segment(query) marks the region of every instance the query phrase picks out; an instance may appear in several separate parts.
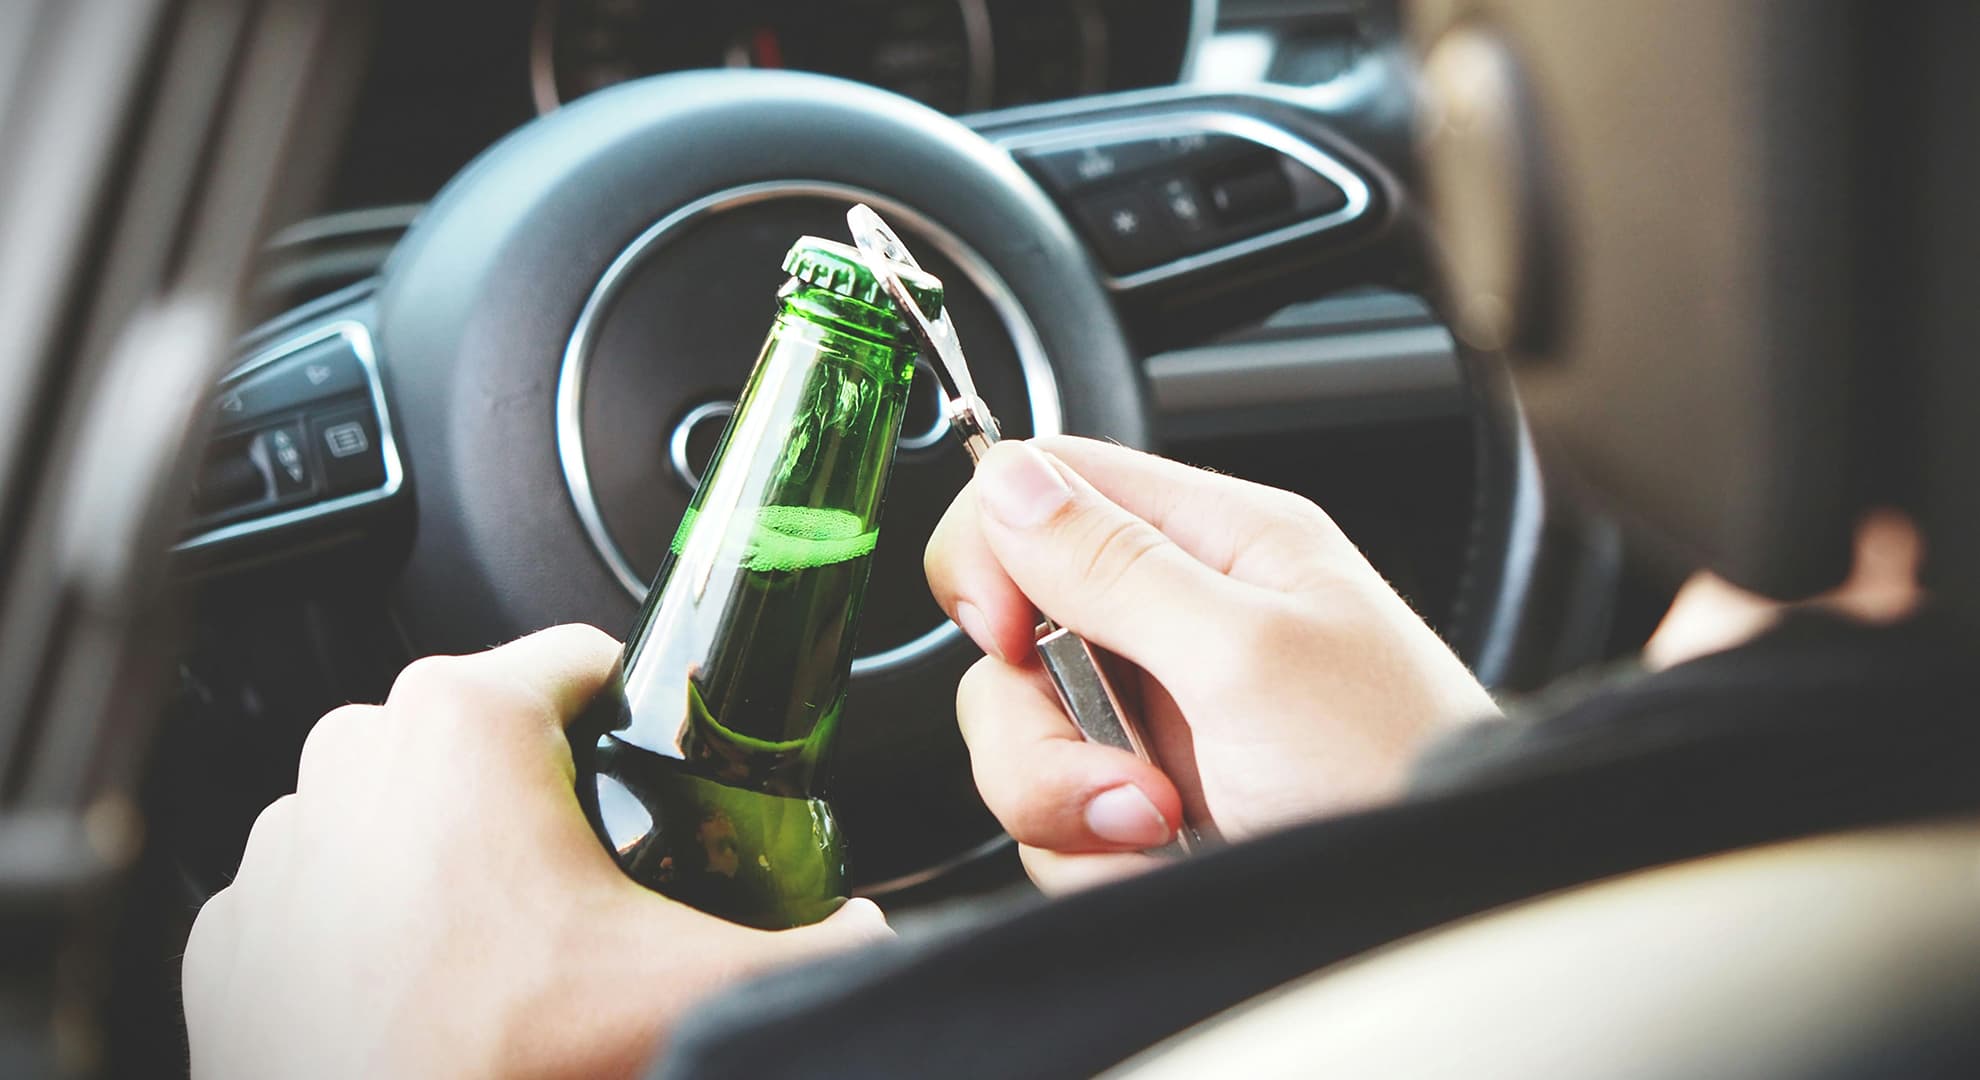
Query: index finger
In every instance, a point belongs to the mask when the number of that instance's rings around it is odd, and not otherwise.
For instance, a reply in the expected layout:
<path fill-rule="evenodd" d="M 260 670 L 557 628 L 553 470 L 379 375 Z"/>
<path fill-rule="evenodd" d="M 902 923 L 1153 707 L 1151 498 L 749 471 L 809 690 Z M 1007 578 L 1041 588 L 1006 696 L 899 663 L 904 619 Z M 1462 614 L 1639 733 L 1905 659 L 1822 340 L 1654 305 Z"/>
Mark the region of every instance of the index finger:
<path fill-rule="evenodd" d="M 1316 580 L 1342 576 L 1344 569 L 1368 573 L 1360 553 L 1326 514 L 1307 500 L 1287 492 L 1211 472 L 1110 443 L 1056 435 L 1034 441 L 1115 504 L 1158 529 L 1187 554 L 1221 576 L 1276 591 L 1295 591 Z M 986 542 L 973 491 L 966 487 L 937 525 L 924 555 L 924 567 L 934 599 L 987 653 L 1015 661 L 1030 654 L 1036 607 L 1020 590 Z"/>
<path fill-rule="evenodd" d="M 479 687 L 507 698 L 519 692 L 562 725 L 567 724 L 605 687 L 615 671 L 621 645 L 598 628 L 581 624 L 567 624 L 551 627 L 482 652 L 460 656 L 428 658 L 416 661 L 401 673 L 391 692 L 391 701 L 455 702 L 461 691 Z"/>
<path fill-rule="evenodd" d="M 1070 436 L 1049 436 L 1034 440 L 1034 445 L 1063 461 L 1108 499 L 1157 528 L 1198 561 L 1235 580 L 1277 590 L 1289 589 L 1289 575 L 1325 568 L 1339 558 L 1361 559 L 1359 551 L 1326 513 L 1309 500 L 1288 491 L 1233 477 L 1106 441 Z"/>

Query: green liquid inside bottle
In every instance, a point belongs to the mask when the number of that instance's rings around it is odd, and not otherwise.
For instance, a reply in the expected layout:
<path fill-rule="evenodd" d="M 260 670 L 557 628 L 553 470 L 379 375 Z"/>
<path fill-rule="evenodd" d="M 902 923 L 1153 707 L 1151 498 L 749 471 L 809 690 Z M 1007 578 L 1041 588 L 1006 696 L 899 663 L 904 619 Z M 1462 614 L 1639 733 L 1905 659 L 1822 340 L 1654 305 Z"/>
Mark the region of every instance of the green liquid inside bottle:
<path fill-rule="evenodd" d="M 781 308 L 751 377 L 637 620 L 612 683 L 571 730 L 579 799 L 608 850 L 635 880 L 697 907 L 748 925 L 779 929 L 818 921 L 848 895 L 844 842 L 824 796 L 827 766 L 849 679 L 853 640 L 915 356 L 905 327 L 848 247 L 808 237 L 792 249 Z M 939 305 L 939 282 L 917 283 Z"/>

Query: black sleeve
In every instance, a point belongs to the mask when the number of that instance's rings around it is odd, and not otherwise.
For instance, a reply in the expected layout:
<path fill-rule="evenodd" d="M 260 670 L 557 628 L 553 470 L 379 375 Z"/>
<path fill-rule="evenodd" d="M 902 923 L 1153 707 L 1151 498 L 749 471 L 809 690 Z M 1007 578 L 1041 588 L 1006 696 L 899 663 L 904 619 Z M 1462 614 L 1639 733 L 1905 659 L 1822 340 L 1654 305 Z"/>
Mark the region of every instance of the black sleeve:
<path fill-rule="evenodd" d="M 1399 805 L 1302 827 L 1034 908 L 967 934 L 912 947 L 889 947 L 767 978 L 707 1006 L 678 1029 L 657 1075 L 674 1080 L 738 1077 L 1067 1077 L 1091 1075 L 1198 1021 L 1299 976 L 1390 941 L 1493 907 L 1635 869 L 1760 842 L 1974 808 L 1980 804 L 1980 736 L 1962 674 L 1980 649 L 1922 648 L 1912 635 L 1887 635 L 1865 656 L 1863 634 L 1822 628 L 1683 667 L 1587 702 L 1559 724 L 1534 730 L 1527 750 L 1478 757 L 1468 782 L 1438 781 Z"/>

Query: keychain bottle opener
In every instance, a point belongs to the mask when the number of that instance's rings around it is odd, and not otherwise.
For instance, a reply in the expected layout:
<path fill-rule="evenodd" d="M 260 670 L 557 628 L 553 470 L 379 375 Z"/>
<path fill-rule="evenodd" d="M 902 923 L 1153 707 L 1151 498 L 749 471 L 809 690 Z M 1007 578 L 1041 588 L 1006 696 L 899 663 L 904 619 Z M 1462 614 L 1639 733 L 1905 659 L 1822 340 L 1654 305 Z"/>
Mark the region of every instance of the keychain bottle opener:
<path fill-rule="evenodd" d="M 932 354 L 948 420 L 975 464 L 1000 437 L 997 421 L 976 391 L 946 307 L 931 321 L 904 286 L 893 267 L 920 268 L 899 238 L 873 210 L 861 203 L 848 211 L 847 219 L 857 247 L 879 281 L 903 312 L 926 350 Z M 1089 642 L 1045 617 L 1038 627 L 1035 647 L 1068 715 L 1088 741 L 1122 749 L 1152 764 L 1153 758 L 1137 725 L 1124 711 Z M 1186 823 L 1171 842 L 1151 851 L 1171 855 L 1189 855 L 1201 841 Z"/>

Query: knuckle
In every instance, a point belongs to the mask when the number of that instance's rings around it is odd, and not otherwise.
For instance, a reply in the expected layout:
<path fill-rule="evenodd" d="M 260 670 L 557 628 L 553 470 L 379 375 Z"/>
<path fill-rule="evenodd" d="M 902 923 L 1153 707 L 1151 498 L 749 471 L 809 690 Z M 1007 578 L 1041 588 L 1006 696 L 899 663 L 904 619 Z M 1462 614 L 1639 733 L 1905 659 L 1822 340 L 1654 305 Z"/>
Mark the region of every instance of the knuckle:
<path fill-rule="evenodd" d="M 1054 779 L 1026 774 L 1012 779 L 1007 788 L 993 796 L 986 792 L 986 803 L 1008 834 L 1020 843 L 1047 849 L 1066 847 L 1068 839 L 1081 834 L 1082 790 Z"/>
<path fill-rule="evenodd" d="M 1286 519 L 1295 524 L 1311 526 L 1315 522 L 1324 521 L 1331 527 L 1332 519 L 1319 505 L 1307 496 L 1285 489 L 1262 487 L 1266 499 L 1265 508 L 1272 515 Z"/>
<path fill-rule="evenodd" d="M 253 848 L 258 842 L 265 844 L 285 827 L 297 810 L 297 797 L 293 792 L 280 797 L 265 807 L 257 816 L 249 834 L 248 846 Z"/>
<path fill-rule="evenodd" d="M 468 656 L 430 656 L 414 660 L 401 671 L 389 695 L 387 706 L 393 710 L 395 722 L 410 731 L 451 732 L 463 726 L 478 726 L 477 720 L 492 716 L 502 716 L 514 711 L 519 691 L 530 691 L 530 683 L 519 673 L 502 667 L 477 667 Z"/>
<path fill-rule="evenodd" d="M 220 889 L 207 898 L 195 914 L 187 937 L 185 952 L 187 957 L 188 991 L 196 981 L 204 989 L 204 981 L 189 978 L 194 968 L 204 969 L 210 966 L 210 960 L 218 946 L 217 939 L 223 938 L 232 930 L 229 914 L 234 896 L 232 885 Z"/>
<path fill-rule="evenodd" d="M 572 651 L 601 652 L 618 649 L 620 642 L 604 630 L 590 623 L 572 622 L 554 626 L 543 632 L 556 635 L 567 640 Z"/>
<path fill-rule="evenodd" d="M 973 663 L 964 673 L 958 682 L 956 696 L 957 720 L 966 742 L 970 742 L 973 720 L 995 710 L 989 705 L 995 694 L 998 672 L 995 667 L 998 661 L 986 656 Z"/>
<path fill-rule="evenodd" d="M 368 728 L 378 711 L 377 707 L 362 705 L 346 705 L 333 710 L 319 719 L 306 736 L 300 756 L 299 775 L 319 772 L 325 765 L 341 756 L 344 748 L 360 736 L 364 729 Z"/>
<path fill-rule="evenodd" d="M 1147 560 L 1168 542 L 1152 526 L 1133 518 L 1098 521 L 1093 529 L 1091 542 L 1085 546 L 1085 559 L 1081 567 L 1081 579 L 1097 592 L 1110 593 L 1129 586 Z"/>
<path fill-rule="evenodd" d="M 288 835 L 298 811 L 297 796 L 292 793 L 283 796 L 271 803 L 258 814 L 249 832 L 236 880 L 251 873 L 267 854 L 285 847 L 290 839 Z"/>
<path fill-rule="evenodd" d="M 922 551 L 922 568 L 931 590 L 938 598 L 953 594 L 972 563 L 983 558 L 984 550 L 972 514 L 973 494 L 967 487 L 951 504 L 936 525 Z"/>
<path fill-rule="evenodd" d="M 462 658 L 447 656 L 429 656 L 416 659 L 403 668 L 395 680 L 387 700 L 394 703 L 448 695 L 458 691 L 465 678 L 461 670 Z"/>
<path fill-rule="evenodd" d="M 922 563 L 924 571 L 932 579 L 938 569 L 946 564 L 949 541 L 948 534 L 955 511 L 953 505 L 937 522 L 922 550 Z"/>
<path fill-rule="evenodd" d="M 1049 850 L 1053 848 L 1053 830 L 1049 827 L 1045 816 L 1040 809 L 1020 800 L 1000 806 L 992 805 L 991 808 L 1008 835 L 1020 844 L 1032 847 Z"/>

